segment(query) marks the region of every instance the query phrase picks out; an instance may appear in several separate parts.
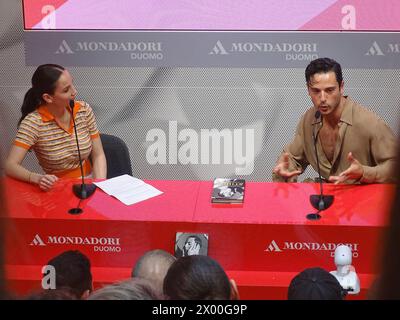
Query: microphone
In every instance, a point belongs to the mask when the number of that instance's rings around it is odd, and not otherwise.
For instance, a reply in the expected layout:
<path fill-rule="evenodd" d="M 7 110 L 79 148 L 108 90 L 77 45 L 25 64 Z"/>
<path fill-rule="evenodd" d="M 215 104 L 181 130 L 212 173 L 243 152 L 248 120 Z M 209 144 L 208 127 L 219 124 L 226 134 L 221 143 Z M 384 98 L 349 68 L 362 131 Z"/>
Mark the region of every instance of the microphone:
<path fill-rule="evenodd" d="M 73 115 L 74 101 L 75 100 L 70 100 L 69 105 L 71 109 L 71 115 L 73 122 L 78 153 L 81 175 L 82 183 L 80 184 L 74 184 L 73 187 L 73 193 L 80 199 L 85 199 L 91 196 L 94 192 L 96 188 L 97 187 L 93 184 L 86 184 L 85 185 L 83 168 L 81 156 L 79 144 L 78 137 L 75 120 Z"/>
<path fill-rule="evenodd" d="M 307 215 L 307 219 L 312 220 L 317 220 L 321 218 L 320 212 L 328 208 L 332 205 L 334 199 L 333 195 L 323 195 L 323 188 L 322 177 L 320 171 L 319 159 L 317 149 L 317 140 L 319 131 L 316 136 L 314 126 L 312 132 L 313 137 L 313 141 L 317 164 L 320 186 L 320 195 L 310 195 L 310 201 L 313 207 L 319 211 L 316 213 L 311 213 Z M 315 120 L 318 120 L 319 116 L 323 117 L 318 109 L 315 113 Z"/>

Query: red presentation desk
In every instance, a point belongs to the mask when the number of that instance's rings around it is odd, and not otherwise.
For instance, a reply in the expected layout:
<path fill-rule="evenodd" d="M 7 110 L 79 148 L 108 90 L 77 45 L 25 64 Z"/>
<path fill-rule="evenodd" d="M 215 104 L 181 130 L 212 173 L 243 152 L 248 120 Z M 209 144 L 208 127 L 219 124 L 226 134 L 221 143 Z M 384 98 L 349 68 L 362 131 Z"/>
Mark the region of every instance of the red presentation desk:
<path fill-rule="evenodd" d="M 353 264 L 360 279 L 362 290 L 361 294 L 350 298 L 363 298 L 377 271 L 382 245 L 381 237 L 388 220 L 388 214 L 394 190 L 394 185 L 324 185 L 324 191 L 335 196 L 333 206 L 322 213 L 322 218 L 316 222 L 305 219 L 307 214 L 315 211 L 309 202 L 309 194 L 318 194 L 319 185 L 311 183 L 276 183 L 246 182 L 245 200 L 243 205 L 214 205 L 210 203 L 212 181 L 145 181 L 164 192 L 164 194 L 133 205 L 127 206 L 98 189 L 92 197 L 81 202 L 84 212 L 79 215 L 70 215 L 67 210 L 78 205 L 79 200 L 72 194 L 71 187 L 75 180 L 62 180 L 50 192 L 42 192 L 35 186 L 9 178 L 4 178 L 8 212 L 6 223 L 6 270 L 10 288 L 19 293 L 24 293 L 40 287 L 41 269 L 52 257 L 66 250 L 79 250 L 90 258 L 95 287 L 129 277 L 133 265 L 145 251 L 158 248 L 173 252 L 176 232 L 182 231 L 186 232 L 207 233 L 209 237 L 208 255 L 216 259 L 236 282 L 242 299 L 285 299 L 288 285 L 293 277 L 305 268 L 319 266 L 328 270 L 335 270 L 333 253 L 337 245 L 342 243 L 351 245 L 353 250 Z"/>

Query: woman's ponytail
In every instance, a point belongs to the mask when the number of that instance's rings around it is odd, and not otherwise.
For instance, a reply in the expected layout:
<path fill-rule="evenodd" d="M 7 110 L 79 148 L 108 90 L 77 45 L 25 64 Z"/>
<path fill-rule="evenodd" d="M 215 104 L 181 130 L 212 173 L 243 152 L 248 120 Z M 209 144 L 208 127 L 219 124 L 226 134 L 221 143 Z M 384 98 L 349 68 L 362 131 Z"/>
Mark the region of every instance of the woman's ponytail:
<path fill-rule="evenodd" d="M 32 77 L 32 88 L 27 91 L 25 95 L 21 109 L 22 115 L 18 123 L 18 126 L 24 118 L 30 113 L 34 111 L 43 103 L 42 99 L 42 95 L 46 93 L 49 94 L 53 94 L 58 80 L 65 68 L 59 65 L 53 64 L 45 64 L 39 66 L 34 73 Z"/>
<path fill-rule="evenodd" d="M 41 99 L 37 94 L 34 88 L 32 87 L 26 92 L 21 109 L 22 116 L 21 117 L 18 123 L 19 126 L 20 124 L 25 117 L 30 113 L 36 110 L 36 109 L 41 103 Z"/>

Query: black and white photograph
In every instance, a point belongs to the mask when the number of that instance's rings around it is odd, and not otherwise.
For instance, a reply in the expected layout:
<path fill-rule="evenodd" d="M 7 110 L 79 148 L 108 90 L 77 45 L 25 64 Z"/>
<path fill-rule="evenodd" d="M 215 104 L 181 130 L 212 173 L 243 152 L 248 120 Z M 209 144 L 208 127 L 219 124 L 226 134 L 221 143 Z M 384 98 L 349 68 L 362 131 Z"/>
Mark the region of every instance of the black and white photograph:
<path fill-rule="evenodd" d="M 208 234 L 202 233 L 193 233 L 177 232 L 176 234 L 175 251 L 175 255 L 177 258 L 186 256 L 199 255 L 207 255 L 208 251 Z"/>

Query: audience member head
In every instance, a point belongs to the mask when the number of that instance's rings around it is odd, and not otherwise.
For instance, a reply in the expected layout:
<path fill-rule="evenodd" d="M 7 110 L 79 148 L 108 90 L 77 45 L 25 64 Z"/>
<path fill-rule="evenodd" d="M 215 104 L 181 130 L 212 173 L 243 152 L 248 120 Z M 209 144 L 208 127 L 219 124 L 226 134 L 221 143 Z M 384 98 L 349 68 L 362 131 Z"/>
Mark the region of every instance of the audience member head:
<path fill-rule="evenodd" d="M 26 300 L 77 300 L 77 297 L 74 291 L 69 288 L 60 288 L 58 289 L 45 289 L 31 294 L 26 297 Z"/>
<path fill-rule="evenodd" d="M 344 292 L 340 284 L 334 276 L 324 269 L 316 267 L 318 268 L 310 268 L 306 269 L 293 278 L 288 289 L 288 300 L 343 300 Z"/>
<path fill-rule="evenodd" d="M 169 299 L 176 300 L 225 300 L 238 298 L 236 286 L 233 281 L 231 282 L 222 267 L 214 260 L 208 256 L 198 255 L 193 255 L 180 258 L 173 263 L 169 269 L 165 278 L 163 287 L 164 293 Z"/>
<path fill-rule="evenodd" d="M 22 115 L 19 121 L 19 123 L 30 113 L 34 111 L 42 104 L 44 104 L 43 95 L 48 94 L 52 95 L 53 94 L 57 84 L 57 82 L 65 68 L 59 65 L 53 64 L 45 64 L 39 66 L 34 73 L 31 80 L 32 86 L 25 94 L 21 110 Z"/>
<path fill-rule="evenodd" d="M 134 267 L 132 271 L 132 277 L 146 279 L 152 281 L 156 285 L 158 289 L 162 292 L 163 288 L 163 282 L 169 268 L 176 259 L 173 255 L 165 251 L 160 249 L 155 249 L 147 252 L 141 256 Z"/>
<path fill-rule="evenodd" d="M 135 278 L 134 278 L 106 286 L 93 292 L 88 298 L 88 300 L 161 300 L 164 298 L 162 294 L 154 285 L 151 281 L 145 279 Z"/>
<path fill-rule="evenodd" d="M 341 86 L 343 81 L 342 70 L 340 64 L 334 60 L 330 58 L 319 58 L 310 62 L 305 71 L 305 76 L 307 84 L 309 86 L 312 76 L 319 73 L 323 73 L 334 72 L 336 76 L 336 79 L 339 85 L 340 86 Z"/>
<path fill-rule="evenodd" d="M 90 261 L 86 256 L 77 250 L 73 251 L 66 251 L 55 257 L 48 262 L 48 265 L 52 265 L 55 269 L 56 275 L 56 288 L 70 288 L 75 294 L 78 299 L 86 299 L 92 290 L 92 278 Z"/>

